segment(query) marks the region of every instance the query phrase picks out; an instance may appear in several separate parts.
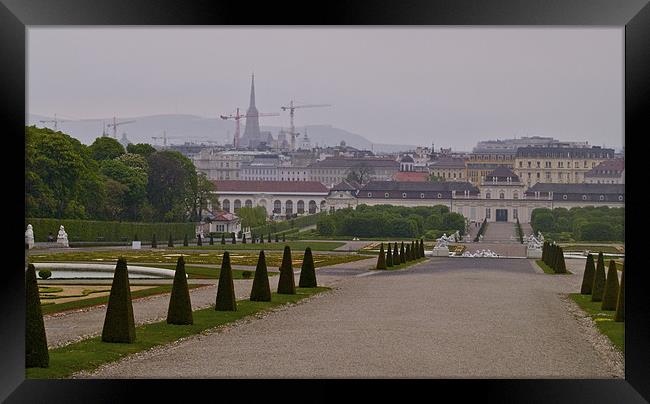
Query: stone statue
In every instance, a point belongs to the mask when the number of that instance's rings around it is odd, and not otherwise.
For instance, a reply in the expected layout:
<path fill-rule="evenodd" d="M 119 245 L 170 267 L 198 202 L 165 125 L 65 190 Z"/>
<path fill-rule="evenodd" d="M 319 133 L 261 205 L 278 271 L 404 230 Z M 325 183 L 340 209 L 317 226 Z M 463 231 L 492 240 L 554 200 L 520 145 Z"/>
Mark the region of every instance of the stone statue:
<path fill-rule="evenodd" d="M 458 230 L 454 233 L 453 238 L 454 236 L 454 241 L 457 242 L 458 242 L 462 240 L 462 237 L 460 235 Z"/>
<path fill-rule="evenodd" d="M 25 233 L 25 242 L 28 246 L 29 249 L 32 249 L 34 245 L 34 237 L 33 228 L 31 224 L 28 224 L 27 229 Z"/>
<path fill-rule="evenodd" d="M 449 241 L 446 235 L 446 233 L 443 233 L 443 236 L 439 237 L 441 238 L 436 239 L 437 244 L 436 242 L 435 248 L 448 248 L 448 243 Z"/>
<path fill-rule="evenodd" d="M 482 233 L 480 236 L 479 234 L 479 242 L 482 242 L 483 238 L 483 237 Z"/>
<path fill-rule="evenodd" d="M 537 238 L 543 245 L 544 239 L 544 237 L 542 233 L 540 232 L 542 231 L 538 231 L 538 235 Z"/>
<path fill-rule="evenodd" d="M 57 243 L 61 245 L 63 247 L 69 247 L 68 238 L 68 236 L 64 229 L 64 225 L 61 225 L 57 236 Z"/>
<path fill-rule="evenodd" d="M 527 247 L 530 249 L 541 249 L 542 245 L 542 241 L 541 243 L 535 236 L 531 234 L 528 239 L 528 242 Z"/>

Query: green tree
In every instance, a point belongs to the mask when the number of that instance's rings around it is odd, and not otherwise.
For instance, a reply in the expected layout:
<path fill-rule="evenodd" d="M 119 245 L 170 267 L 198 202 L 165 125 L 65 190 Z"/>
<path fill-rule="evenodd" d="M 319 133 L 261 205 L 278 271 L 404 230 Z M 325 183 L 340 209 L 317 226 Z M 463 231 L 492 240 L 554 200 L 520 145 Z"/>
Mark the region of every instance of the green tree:
<path fill-rule="evenodd" d="M 245 234 L 242 234 L 242 241 L 241 239 L 242 244 L 246 244 L 247 243 Z"/>
<path fill-rule="evenodd" d="M 220 311 L 237 311 L 233 279 L 232 270 L 230 262 L 229 254 L 226 250 L 223 255 L 216 300 L 215 310 Z"/>
<path fill-rule="evenodd" d="M 206 210 L 208 206 L 215 206 L 219 204 L 215 193 L 216 187 L 214 183 L 209 179 L 205 173 L 199 173 L 196 177 L 196 185 L 194 189 L 194 202 L 193 209 L 194 215 L 193 220 L 200 221 L 204 210 Z"/>
<path fill-rule="evenodd" d="M 595 274 L 594 277 L 594 282 L 592 286 L 592 302 L 601 302 L 603 296 L 605 285 L 606 279 L 606 275 L 604 267 L 604 259 L 603 254 L 601 251 L 598 256 Z"/>
<path fill-rule="evenodd" d="M 307 247 L 304 254 L 299 281 L 299 287 L 306 288 L 313 288 L 317 287 L 317 283 L 316 279 L 315 268 L 311 248 Z"/>
<path fill-rule="evenodd" d="M 231 240 L 232 244 L 236 244 L 236 236 L 234 232 L 231 233 L 231 238 L 232 238 Z"/>
<path fill-rule="evenodd" d="M 129 153 L 136 154 L 140 155 L 144 157 L 148 157 L 156 152 L 155 148 L 149 144 L 143 143 L 137 144 L 129 144 L 125 150 Z"/>
<path fill-rule="evenodd" d="M 593 259 L 593 255 L 589 254 L 586 261 L 581 289 L 580 293 L 586 295 L 591 294 L 592 290 L 593 281 L 595 273 L 595 267 Z"/>
<path fill-rule="evenodd" d="M 214 245 L 214 242 L 213 235 L 211 232 L 209 235 L 209 245 Z"/>
<path fill-rule="evenodd" d="M 224 245 L 226 244 L 225 237 L 225 233 L 222 233 L 221 244 Z"/>
<path fill-rule="evenodd" d="M 445 178 L 442 177 L 434 174 L 435 173 L 431 173 L 427 178 L 428 181 L 433 182 L 445 182 Z"/>
<path fill-rule="evenodd" d="M 148 158 L 149 172 L 147 187 L 147 197 L 158 218 L 165 221 L 185 221 L 190 220 L 196 203 L 197 181 L 197 175 L 194 165 L 189 159 L 178 152 L 166 150 L 151 154 Z"/>
<path fill-rule="evenodd" d="M 241 220 L 241 224 L 243 228 L 250 227 L 252 228 L 261 226 L 265 224 L 267 217 L 265 208 L 260 206 L 255 207 L 243 207 L 239 209 L 238 215 Z"/>
<path fill-rule="evenodd" d="M 383 243 L 381 243 L 381 245 L 380 249 L 376 266 L 376 269 L 380 270 L 387 269 L 386 262 L 385 252 L 384 250 Z"/>
<path fill-rule="evenodd" d="M 189 246 L 189 243 L 187 234 L 184 235 L 183 246 Z"/>
<path fill-rule="evenodd" d="M 184 325 L 193 324 L 193 318 L 191 302 L 186 273 L 185 268 L 185 264 L 183 256 L 180 256 L 177 261 L 173 285 L 168 309 L 167 320 L 166 320 L 168 324 L 173 324 Z"/>
<path fill-rule="evenodd" d="M 371 179 L 374 174 L 374 169 L 365 162 L 362 162 L 357 164 L 350 168 L 347 174 L 346 179 L 349 181 L 353 181 L 361 185 L 367 184 Z"/>
<path fill-rule="evenodd" d="M 197 236 L 197 246 L 202 246 L 202 238 L 200 234 L 198 235 Z"/>
<path fill-rule="evenodd" d="M 130 343 L 134 342 L 136 337 L 132 304 L 126 259 L 119 257 L 117 263 L 108 302 L 106 314 L 102 332 L 102 341 L 107 342 L 126 343 Z"/>
<path fill-rule="evenodd" d="M 278 294 L 296 294 L 294 276 L 293 272 L 291 255 L 291 251 L 289 246 L 285 246 L 284 249 L 282 261 L 280 268 L 280 277 L 278 283 Z"/>
<path fill-rule="evenodd" d="M 26 332 L 25 336 L 26 368 L 39 367 L 45 368 L 49 366 L 49 357 L 46 334 L 42 313 L 39 293 L 34 264 L 29 264 L 26 273 Z"/>
<path fill-rule="evenodd" d="M 261 250 L 259 255 L 252 287 L 250 298 L 251 301 L 271 301 L 271 291 L 269 282 L 264 250 Z"/>
<path fill-rule="evenodd" d="M 603 310 L 616 310 L 618 294 L 619 284 L 615 260 L 610 260 L 609 267 L 605 284 L 604 289 L 601 308 Z"/>
<path fill-rule="evenodd" d="M 124 154 L 125 152 L 124 148 L 117 140 L 110 137 L 105 137 L 103 136 L 98 138 L 89 146 L 89 150 L 93 159 L 98 161 L 107 160 L 111 160 L 116 158 Z"/>
<path fill-rule="evenodd" d="M 134 169 L 139 170 L 147 174 L 149 168 L 148 163 L 145 157 L 141 155 L 132 153 L 126 153 L 121 155 L 114 160 L 116 160 L 124 164 L 128 167 Z"/>
<path fill-rule="evenodd" d="M 624 273 L 625 275 L 624 266 L 624 262 L 623 264 L 620 286 L 619 289 L 619 293 L 617 299 L 617 303 L 616 312 L 614 318 L 614 322 L 623 322 L 625 317 L 624 312 L 625 303 L 624 305 L 625 296 L 624 291 L 625 282 Z"/>

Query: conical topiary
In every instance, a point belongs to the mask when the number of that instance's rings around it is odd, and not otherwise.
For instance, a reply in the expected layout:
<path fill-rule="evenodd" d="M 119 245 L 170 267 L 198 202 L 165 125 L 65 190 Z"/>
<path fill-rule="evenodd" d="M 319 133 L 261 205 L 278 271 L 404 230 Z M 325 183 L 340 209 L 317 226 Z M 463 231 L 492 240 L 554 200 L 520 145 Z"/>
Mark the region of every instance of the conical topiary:
<path fill-rule="evenodd" d="M 275 242 L 278 243 L 279 241 L 279 237 L 277 233 L 275 235 Z"/>
<path fill-rule="evenodd" d="M 226 250 L 223 255 L 216 299 L 215 310 L 220 311 L 237 311 L 233 279 L 232 270 L 230 262 L 229 254 Z"/>
<path fill-rule="evenodd" d="M 202 246 L 202 237 L 199 233 L 199 235 L 197 235 L 197 246 Z"/>
<path fill-rule="evenodd" d="M 226 244 L 225 237 L 225 233 L 222 233 L 221 244 L 224 245 Z"/>
<path fill-rule="evenodd" d="M 387 243 L 386 262 L 386 266 L 388 267 L 392 267 L 393 265 L 393 256 L 392 252 L 391 245 L 390 243 Z"/>
<path fill-rule="evenodd" d="M 610 260 L 610 262 L 607 274 L 607 278 L 605 284 L 601 308 L 603 310 L 616 310 L 619 284 L 615 260 Z"/>
<path fill-rule="evenodd" d="M 313 288 L 317 287 L 317 283 L 316 279 L 315 268 L 311 248 L 307 247 L 304 254 L 299 281 L 299 287 L 304 288 Z"/>
<path fill-rule="evenodd" d="M 415 241 L 411 241 L 411 251 L 412 257 L 414 260 L 419 258 L 419 250 L 416 250 L 415 245 Z"/>
<path fill-rule="evenodd" d="M 376 267 L 377 270 L 382 270 L 387 268 L 386 265 L 386 261 L 385 252 L 383 247 L 383 243 L 381 243 L 381 245 L 379 253 L 377 262 Z"/>
<path fill-rule="evenodd" d="M 259 242 L 261 243 L 259 244 L 262 244 L 264 243 L 264 237 L 262 233 L 260 236 Z"/>
<path fill-rule="evenodd" d="M 155 232 L 152 236 L 151 247 L 152 248 L 157 248 L 157 242 Z"/>
<path fill-rule="evenodd" d="M 286 235 L 284 232 L 282 235 L 282 241 L 283 243 L 286 242 Z"/>
<path fill-rule="evenodd" d="M 213 235 L 211 232 L 209 235 L 209 245 L 214 245 L 214 240 Z"/>
<path fill-rule="evenodd" d="M 231 235 L 231 242 L 232 244 L 236 244 L 236 236 L 235 232 L 232 232 Z"/>
<path fill-rule="evenodd" d="M 133 241 L 140 241 L 139 238 L 138 234 L 136 232 L 134 235 Z"/>
<path fill-rule="evenodd" d="M 566 272 L 566 264 L 564 261 L 564 251 L 561 246 L 560 248 L 558 245 L 557 252 L 557 257 L 555 260 L 555 268 L 553 268 L 556 274 L 565 274 Z"/>
<path fill-rule="evenodd" d="M 35 268 L 33 264 L 29 264 L 26 273 L 26 332 L 25 336 L 26 368 L 39 367 L 45 368 L 49 366 L 49 356 L 47 344 L 46 334 L 42 312 Z"/>
<path fill-rule="evenodd" d="M 547 246 L 548 244 L 545 240 L 542 247 L 542 255 L 541 259 L 545 264 L 546 262 L 547 250 Z"/>
<path fill-rule="evenodd" d="M 242 234 L 242 241 L 241 239 L 242 244 L 246 244 L 247 243 L 245 234 Z"/>
<path fill-rule="evenodd" d="M 595 271 L 595 267 L 592 254 L 590 254 L 587 256 L 581 289 L 580 293 L 586 295 L 591 294 L 592 290 L 593 282 Z"/>
<path fill-rule="evenodd" d="M 177 261 L 175 273 L 171 295 L 168 309 L 167 320 L 167 324 L 186 325 L 193 324 L 193 317 L 190 296 L 185 268 L 185 264 L 183 256 L 180 256 Z"/>
<path fill-rule="evenodd" d="M 278 294 L 296 294 L 295 283 L 292 265 L 290 246 L 285 246 L 282 261 L 280 268 L 280 277 L 278 283 Z"/>
<path fill-rule="evenodd" d="M 269 282 L 264 250 L 260 250 L 254 278 L 250 298 L 251 301 L 271 301 L 271 291 Z"/>
<path fill-rule="evenodd" d="M 394 266 L 397 266 L 401 264 L 399 250 L 397 242 L 394 243 L 393 254 L 393 262 Z"/>
<path fill-rule="evenodd" d="M 184 237 L 183 246 L 187 246 L 189 245 L 187 233 L 186 235 L 185 233 Z"/>
<path fill-rule="evenodd" d="M 271 243 L 272 241 L 271 237 L 271 233 L 269 231 L 268 236 L 268 243 Z"/>
<path fill-rule="evenodd" d="M 606 275 L 604 267 L 604 259 L 603 254 L 601 251 L 598 256 L 596 269 L 594 277 L 594 282 L 592 286 L 592 302 L 598 302 L 602 301 L 606 279 Z"/>
<path fill-rule="evenodd" d="M 401 242 L 400 249 L 400 261 L 401 263 L 405 263 L 406 261 L 405 253 L 404 244 L 405 243 Z"/>
<path fill-rule="evenodd" d="M 106 342 L 125 343 L 131 343 L 135 341 L 135 327 L 127 265 L 126 260 L 121 256 L 117 262 L 115 272 L 109 297 L 105 319 L 102 332 L 102 341 Z"/>
<path fill-rule="evenodd" d="M 417 259 L 421 258 L 420 254 L 420 250 L 419 241 L 415 241 L 413 242 L 416 259 Z"/>
<path fill-rule="evenodd" d="M 255 234 L 251 234 L 251 244 L 255 244 L 256 242 Z"/>
<path fill-rule="evenodd" d="M 625 305 L 624 302 L 625 298 L 624 291 L 625 282 L 624 273 L 625 275 L 624 266 L 624 262 L 623 264 L 622 273 L 621 278 L 618 297 L 617 298 L 617 305 L 616 312 L 614 318 L 614 322 L 624 322 L 625 315 L 624 314 L 624 309 Z"/>
<path fill-rule="evenodd" d="M 173 239 L 171 234 L 169 234 L 168 245 L 168 247 L 174 247 L 174 244 Z"/>
<path fill-rule="evenodd" d="M 412 260 L 411 252 L 410 249 L 410 245 L 406 243 L 405 256 L 406 261 L 408 261 Z"/>
<path fill-rule="evenodd" d="M 425 258 L 425 252 L 424 243 L 423 239 L 420 239 L 420 245 L 421 257 Z"/>

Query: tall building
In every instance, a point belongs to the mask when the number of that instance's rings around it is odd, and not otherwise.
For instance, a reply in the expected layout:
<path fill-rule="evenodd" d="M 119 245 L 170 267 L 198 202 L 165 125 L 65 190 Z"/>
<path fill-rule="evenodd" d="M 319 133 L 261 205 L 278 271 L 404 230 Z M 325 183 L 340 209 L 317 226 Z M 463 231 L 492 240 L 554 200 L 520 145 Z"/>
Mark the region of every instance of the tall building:
<path fill-rule="evenodd" d="M 243 136 L 240 140 L 240 146 L 252 148 L 256 147 L 261 142 L 261 136 L 259 124 L 259 113 L 256 107 L 255 102 L 254 73 L 252 76 L 250 98 L 249 106 L 245 115 L 252 117 L 247 117 Z"/>

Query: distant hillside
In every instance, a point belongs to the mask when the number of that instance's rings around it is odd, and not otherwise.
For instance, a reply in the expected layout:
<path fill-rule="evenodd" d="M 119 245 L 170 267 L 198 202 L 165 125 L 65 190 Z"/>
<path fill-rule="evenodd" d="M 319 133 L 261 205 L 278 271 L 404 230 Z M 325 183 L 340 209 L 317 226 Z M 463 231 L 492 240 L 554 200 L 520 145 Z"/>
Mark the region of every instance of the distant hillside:
<path fill-rule="evenodd" d="M 161 137 L 165 131 L 168 138 L 168 144 L 181 144 L 187 141 L 202 142 L 208 141 L 223 145 L 227 142 L 231 142 L 235 129 L 235 124 L 230 120 L 223 120 L 219 118 L 208 118 L 192 115 L 155 115 L 140 117 L 121 117 L 118 121 L 136 120 L 135 122 L 118 126 L 117 131 L 117 139 L 121 138 L 124 131 L 130 141 L 136 143 L 162 144 L 162 139 L 155 140 L 151 137 Z M 413 149 L 414 145 L 401 145 L 373 144 L 363 136 L 329 125 L 307 125 L 307 133 L 313 145 L 326 146 L 338 145 L 341 141 L 345 141 L 347 145 L 361 149 L 372 149 L 377 152 L 386 152 Z M 112 123 L 112 118 L 106 118 L 75 120 L 66 120 L 59 122 L 58 129 L 78 139 L 83 143 L 89 145 L 98 137 L 102 135 L 103 125 Z M 54 118 L 29 113 L 29 125 L 54 127 L 52 123 L 45 124 L 38 121 L 45 120 L 50 120 Z M 262 126 L 261 131 L 271 131 L 274 138 L 282 127 L 276 126 Z M 112 128 L 106 130 L 109 135 L 113 134 Z M 303 131 L 304 127 L 299 127 L 296 131 Z M 242 123 L 241 131 L 243 135 L 244 125 Z"/>

